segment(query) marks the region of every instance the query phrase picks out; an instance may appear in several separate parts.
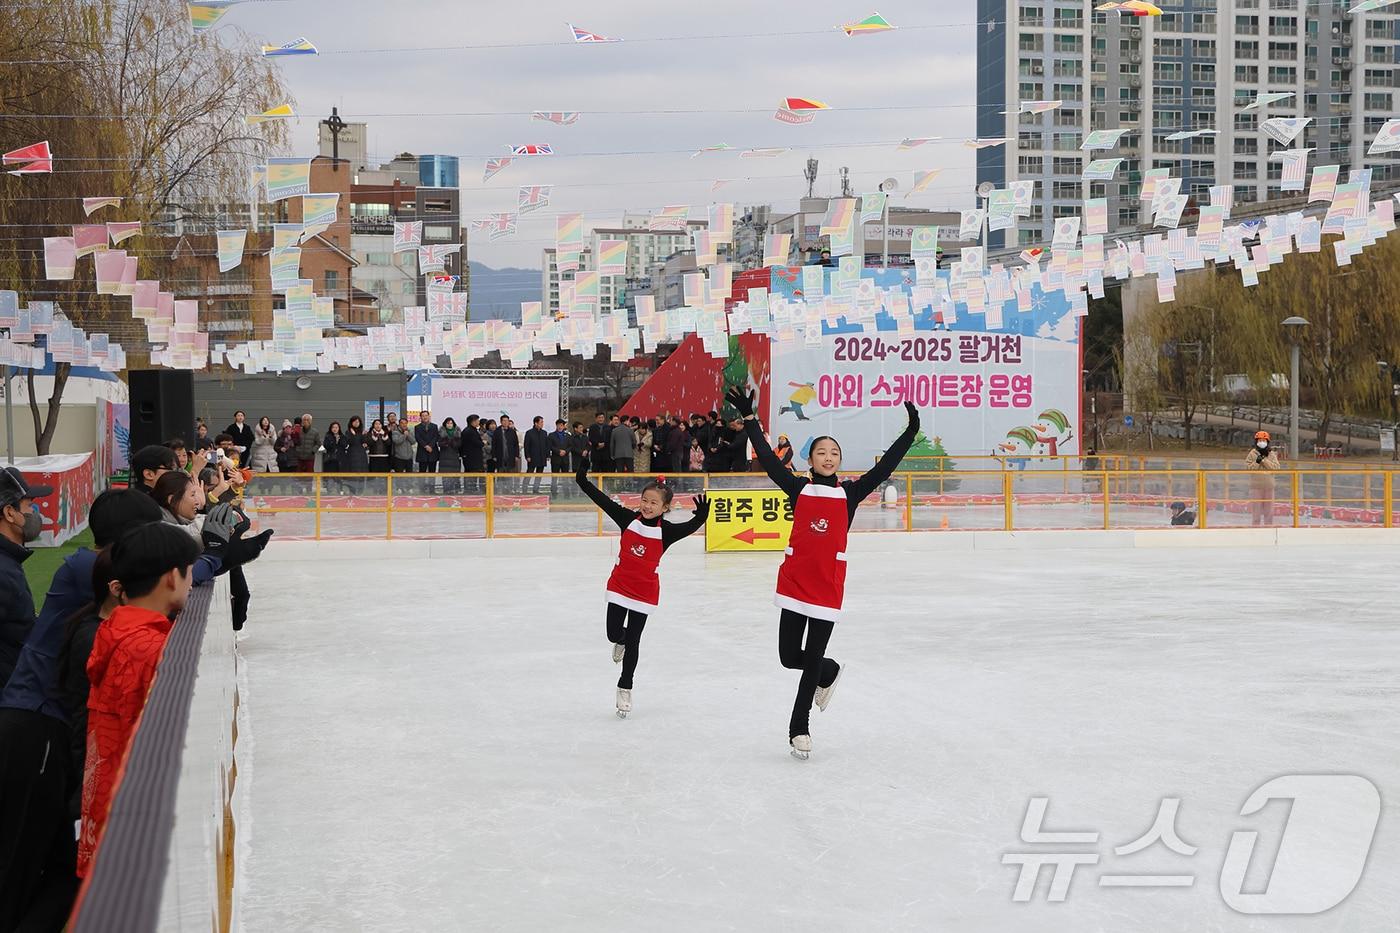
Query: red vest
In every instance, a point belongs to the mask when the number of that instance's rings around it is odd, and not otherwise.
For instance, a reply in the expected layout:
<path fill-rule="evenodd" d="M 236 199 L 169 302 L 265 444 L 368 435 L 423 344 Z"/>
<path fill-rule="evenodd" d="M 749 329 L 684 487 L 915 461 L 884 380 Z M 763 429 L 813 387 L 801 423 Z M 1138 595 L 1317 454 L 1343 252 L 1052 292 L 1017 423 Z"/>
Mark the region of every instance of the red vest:
<path fill-rule="evenodd" d="M 846 551 L 849 520 L 846 491 L 842 486 L 830 487 L 809 483 L 802 488 L 795 504 L 792 530 L 785 558 L 779 570 L 775 600 L 776 605 L 811 617 L 835 622 L 841 618 L 846 570 Z"/>
<path fill-rule="evenodd" d="M 635 518 L 622 533 L 618 558 L 607 584 L 607 602 L 647 613 L 655 610 L 659 602 L 659 580 L 657 569 L 663 553 L 662 528 L 647 525 Z"/>

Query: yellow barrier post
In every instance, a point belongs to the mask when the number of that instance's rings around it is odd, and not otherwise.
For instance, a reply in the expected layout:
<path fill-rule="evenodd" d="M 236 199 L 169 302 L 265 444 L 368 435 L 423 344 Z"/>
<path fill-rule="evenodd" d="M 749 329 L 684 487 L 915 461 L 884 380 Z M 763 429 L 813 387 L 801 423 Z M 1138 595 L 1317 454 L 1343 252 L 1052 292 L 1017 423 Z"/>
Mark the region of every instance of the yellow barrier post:
<path fill-rule="evenodd" d="M 315 513 L 315 528 L 314 537 L 318 542 L 321 538 L 321 492 L 322 486 L 320 474 L 313 474 L 314 489 Z"/>
<path fill-rule="evenodd" d="M 1109 472 L 1105 470 L 1101 474 L 1101 488 L 1103 503 L 1103 529 L 1107 531 L 1110 527 L 1110 503 L 1108 486 Z"/>
<path fill-rule="evenodd" d="M 386 482 L 386 539 L 392 539 L 393 490 L 393 473 L 385 474 Z"/>
<path fill-rule="evenodd" d="M 1009 472 L 1004 472 L 1003 477 L 1004 519 L 1004 531 L 1010 531 L 1013 529 L 1013 475 Z"/>
<path fill-rule="evenodd" d="M 1300 473 L 1295 469 L 1291 474 L 1292 512 L 1293 521 L 1291 525 L 1295 528 L 1300 527 L 1300 504 L 1299 500 L 1300 486 Z M 1329 506 L 1330 504 L 1330 473 L 1328 476 L 1328 486 Z M 1270 508 L 1272 508 L 1272 502 L 1270 502 Z"/>
<path fill-rule="evenodd" d="M 1332 484 L 1333 474 L 1331 468 L 1324 473 L 1325 493 L 1327 508 L 1334 508 Z"/>
<path fill-rule="evenodd" d="M 905 474 L 906 489 L 905 502 L 905 517 L 906 531 L 913 532 L 912 517 L 912 474 Z"/>
<path fill-rule="evenodd" d="M 1197 519 L 1199 528 L 1206 528 L 1208 520 L 1208 511 L 1206 499 L 1207 491 L 1206 471 L 1198 470 L 1196 476 Z"/>
<path fill-rule="evenodd" d="M 1383 528 L 1394 528 L 1394 511 L 1392 507 L 1392 483 L 1394 476 L 1390 470 L 1382 473 L 1381 490 L 1380 496 L 1385 501 L 1386 513 L 1379 522 Z"/>
<path fill-rule="evenodd" d="M 494 482 L 495 474 L 483 474 L 485 495 L 485 535 L 488 539 L 494 537 Z"/>

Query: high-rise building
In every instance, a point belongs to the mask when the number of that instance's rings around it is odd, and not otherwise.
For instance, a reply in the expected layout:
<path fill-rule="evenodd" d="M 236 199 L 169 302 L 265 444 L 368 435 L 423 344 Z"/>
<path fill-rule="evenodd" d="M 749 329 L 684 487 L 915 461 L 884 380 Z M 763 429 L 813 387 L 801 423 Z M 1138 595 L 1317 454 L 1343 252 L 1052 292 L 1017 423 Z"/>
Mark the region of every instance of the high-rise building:
<path fill-rule="evenodd" d="M 574 281 L 576 273 L 572 271 L 561 273 L 558 268 L 555 248 L 547 248 L 543 251 L 541 277 L 543 308 L 545 315 L 556 316 L 560 313 L 561 284 Z M 621 307 L 627 288 L 627 277 L 619 275 L 600 275 L 599 280 L 599 294 L 598 311 L 608 312 Z M 586 246 L 580 253 L 578 271 L 590 271 L 595 268 L 593 247 Z"/>
<path fill-rule="evenodd" d="M 1144 224 L 1139 196 L 1144 171 L 1167 167 L 1199 207 L 1212 184 L 1234 184 L 1236 204 L 1279 197 L 1282 163 L 1269 157 L 1284 148 L 1313 148 L 1308 166 L 1339 164 L 1345 170 L 1369 167 L 1376 179 L 1393 177 L 1393 157 L 1367 158 L 1366 150 L 1386 119 L 1395 116 L 1400 8 L 1348 14 L 1346 3 L 1309 3 L 1304 0 L 1184 0 L 1158 18 L 1095 12 L 1090 0 L 978 0 L 978 87 L 978 136 L 1011 138 L 1010 144 L 978 151 L 978 180 L 1001 186 L 1022 178 L 1038 182 L 1031 216 L 1018 219 L 1015 230 L 991 236 L 994 247 L 1048 242 L 1055 217 L 1081 213 L 1084 198 L 1108 197 L 1110 230 Z M 1314 118 L 1303 134 L 1286 147 L 1259 130 L 1264 119 L 1300 116 Z M 1092 158 L 1124 158 L 1112 183 L 1085 183 L 1081 173 Z M 1127 129 L 1114 149 L 1086 153 L 1079 148 L 1091 129 Z M 1018 101 L 1059 100 L 1063 106 L 1042 114 L 1018 114 Z M 1292 92 L 1292 97 L 1246 112 L 1242 106 L 1264 92 Z M 1184 140 L 1167 140 L 1175 132 L 1208 129 L 1217 133 Z"/>

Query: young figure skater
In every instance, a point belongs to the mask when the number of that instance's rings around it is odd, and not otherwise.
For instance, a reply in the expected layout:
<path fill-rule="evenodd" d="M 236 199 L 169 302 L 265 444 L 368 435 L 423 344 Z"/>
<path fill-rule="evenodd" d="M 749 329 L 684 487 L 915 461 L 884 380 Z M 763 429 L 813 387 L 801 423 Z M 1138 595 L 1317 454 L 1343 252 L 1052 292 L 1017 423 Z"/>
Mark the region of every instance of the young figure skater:
<path fill-rule="evenodd" d="M 658 607 L 660 586 L 657 568 L 666 549 L 702 527 L 708 513 L 708 498 L 702 493 L 694 496 L 694 516 L 686 522 L 664 522 L 663 517 L 671 508 L 673 491 L 660 476 L 648 483 L 642 491 L 639 511 L 631 510 L 612 500 L 587 478 L 588 466 L 586 459 L 580 463 L 576 476 L 577 484 L 622 531 L 618 557 L 606 587 L 607 611 L 606 624 L 614 663 L 622 662 L 622 672 L 617 684 L 617 716 L 624 719 L 631 708 L 633 676 L 638 661 L 640 639 L 649 614 Z"/>
<path fill-rule="evenodd" d="M 779 571 L 774 602 L 780 609 L 779 654 L 783 667 L 802 671 L 789 727 L 792 755 L 805 760 L 810 752 L 809 715 L 812 702 L 825 711 L 843 670 L 840 664 L 824 656 L 835 623 L 841 616 L 844 597 L 847 534 L 858 505 L 889 477 L 911 447 L 918 432 L 919 418 L 913 403 L 904 403 L 910 423 L 870 471 L 854 480 L 837 481 L 842 458 L 839 444 L 829 436 L 816 437 L 810 448 L 810 477 L 794 475 L 771 450 L 755 413 L 755 394 L 732 389 L 726 398 L 743 417 L 746 433 L 767 475 L 793 502 L 793 524 L 789 545 Z"/>

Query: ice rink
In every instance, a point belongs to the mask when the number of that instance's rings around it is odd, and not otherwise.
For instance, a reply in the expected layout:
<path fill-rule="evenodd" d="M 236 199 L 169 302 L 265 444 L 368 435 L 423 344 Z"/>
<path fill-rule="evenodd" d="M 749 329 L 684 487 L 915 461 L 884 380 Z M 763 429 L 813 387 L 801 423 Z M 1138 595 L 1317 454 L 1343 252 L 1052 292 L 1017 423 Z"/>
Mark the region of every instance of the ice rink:
<path fill-rule="evenodd" d="M 254 606 L 240 644 L 247 684 L 238 769 L 251 819 L 240 826 L 241 924 L 246 931 L 783 931 L 1376 931 L 1400 928 L 1400 652 L 1393 567 L 1400 550 L 1388 546 L 1076 548 L 1042 534 L 1033 548 L 947 551 L 947 535 L 859 535 L 852 539 L 847 606 L 828 653 L 849 667 L 828 712 L 812 711 L 813 758 L 801 763 L 787 755 L 787 721 L 798 676 L 778 665 L 772 588 L 779 555 L 703 555 L 696 540 L 673 549 L 662 562 L 662 606 L 645 631 L 630 720 L 613 715 L 615 667 L 604 632 L 602 591 L 617 542 L 591 539 L 437 542 L 432 560 L 426 543 L 275 544 L 249 573 Z M 1283 799 L 1242 817 L 1243 802 L 1262 783 L 1289 774 L 1358 774 L 1379 787 L 1383 809 L 1363 877 L 1346 901 L 1319 916 L 1247 916 L 1225 906 L 1219 879 L 1233 832 L 1260 833 L 1245 892 L 1265 891 L 1291 805 Z M 1049 867 L 1028 901 L 1015 902 L 1015 853 L 1098 855 L 1076 870 L 1065 901 L 1049 902 Z M 1114 853 L 1152 828 L 1163 798 L 1180 798 L 1176 832 L 1195 854 L 1176 854 L 1160 841 L 1132 855 Z M 1031 797 L 1050 798 L 1042 830 L 1099 834 L 1093 843 L 1029 844 L 1019 838 Z M 1329 826 L 1364 824 L 1364 811 L 1341 797 L 1321 800 Z M 1189 876 L 1174 887 L 1119 887 L 1104 876 Z M 1342 856 L 1304 852 L 1324 869 Z"/>

